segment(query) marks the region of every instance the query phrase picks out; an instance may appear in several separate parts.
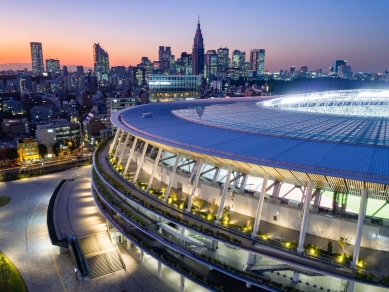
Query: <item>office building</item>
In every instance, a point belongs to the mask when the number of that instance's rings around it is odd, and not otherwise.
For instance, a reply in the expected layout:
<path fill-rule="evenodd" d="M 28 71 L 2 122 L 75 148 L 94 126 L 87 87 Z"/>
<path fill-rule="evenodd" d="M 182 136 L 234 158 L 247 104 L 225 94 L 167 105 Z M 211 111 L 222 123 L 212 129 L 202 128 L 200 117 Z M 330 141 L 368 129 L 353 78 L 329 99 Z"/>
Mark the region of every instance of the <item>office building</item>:
<path fill-rule="evenodd" d="M 163 75 L 151 74 L 149 77 L 149 102 L 162 102 L 178 100 L 195 99 L 200 98 L 201 94 L 201 76 L 197 75 Z"/>
<path fill-rule="evenodd" d="M 347 60 L 335 60 L 334 63 L 333 72 L 340 75 L 341 69 L 342 66 L 346 66 L 347 64 Z"/>
<path fill-rule="evenodd" d="M 215 50 L 208 50 L 205 55 L 204 76 L 207 80 L 209 82 L 214 79 L 218 71 L 218 55 Z"/>
<path fill-rule="evenodd" d="M 232 54 L 232 66 L 233 68 L 237 68 L 241 71 L 244 66 L 246 57 L 246 53 L 238 50 L 234 50 Z"/>
<path fill-rule="evenodd" d="M 30 46 L 32 63 L 32 69 L 33 73 L 39 75 L 43 74 L 44 68 L 43 58 L 42 43 L 34 42 L 30 42 Z"/>
<path fill-rule="evenodd" d="M 84 76 L 84 67 L 82 66 L 77 66 L 76 70 L 77 68 L 77 76 L 79 77 Z"/>
<path fill-rule="evenodd" d="M 227 68 L 231 67 L 230 66 L 229 49 L 225 47 L 226 48 L 219 48 L 218 51 L 218 72 L 225 72 Z"/>
<path fill-rule="evenodd" d="M 200 21 L 199 19 L 197 26 L 196 34 L 195 34 L 193 47 L 192 56 L 192 74 L 195 75 L 203 75 L 204 73 L 204 44 L 200 26 Z"/>
<path fill-rule="evenodd" d="M 264 70 L 265 54 L 265 50 L 263 49 L 253 49 L 255 50 L 251 50 L 250 55 L 251 70 L 254 71 L 256 71 L 258 75 L 264 74 Z"/>
<path fill-rule="evenodd" d="M 40 159 L 39 155 L 38 142 L 33 138 L 18 138 L 17 141 L 17 148 L 19 156 L 19 160 L 23 162 L 25 162 Z"/>

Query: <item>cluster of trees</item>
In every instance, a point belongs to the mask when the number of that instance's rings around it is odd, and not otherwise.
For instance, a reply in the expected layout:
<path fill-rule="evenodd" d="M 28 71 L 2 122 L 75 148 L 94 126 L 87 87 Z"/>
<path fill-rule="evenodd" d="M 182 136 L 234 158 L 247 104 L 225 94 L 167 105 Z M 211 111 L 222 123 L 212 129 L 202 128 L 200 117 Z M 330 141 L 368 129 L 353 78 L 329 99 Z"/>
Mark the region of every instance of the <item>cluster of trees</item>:
<path fill-rule="evenodd" d="M 0 260 L 0 290 L 3 291 L 7 291 L 9 283 L 8 282 L 11 275 L 11 268 L 9 264 L 5 259 L 5 258 L 3 255 Z"/>

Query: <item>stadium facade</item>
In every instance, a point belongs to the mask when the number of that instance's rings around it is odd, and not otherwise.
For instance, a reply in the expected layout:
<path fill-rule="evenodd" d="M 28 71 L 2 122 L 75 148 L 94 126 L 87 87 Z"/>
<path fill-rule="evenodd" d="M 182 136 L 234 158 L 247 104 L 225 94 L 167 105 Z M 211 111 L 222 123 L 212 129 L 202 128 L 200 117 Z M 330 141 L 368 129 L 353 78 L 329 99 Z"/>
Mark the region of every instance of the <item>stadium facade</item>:
<path fill-rule="evenodd" d="M 243 281 L 246 285 L 270 289 L 291 286 L 302 291 L 312 289 L 299 284 L 302 281 L 328 291 L 340 290 L 345 287 L 352 292 L 355 285 L 355 273 L 361 269 L 381 269 L 380 264 L 366 259 L 361 260 L 361 254 L 389 252 L 389 219 L 387 207 L 389 191 L 389 127 L 388 120 L 389 92 L 377 90 L 351 90 L 279 97 L 271 99 L 251 98 L 199 100 L 151 104 L 118 111 L 110 119 L 118 129 L 113 139 L 101 145 L 94 158 L 92 187 L 95 198 L 110 224 L 112 233 L 118 242 L 125 240 L 140 247 L 142 260 L 144 252 L 158 259 L 159 277 L 162 263 L 169 265 L 159 253 L 153 254 L 157 246 L 162 246 L 173 254 L 181 254 L 200 265 L 217 270 L 229 281 Z M 341 238 L 350 238 L 351 256 L 320 252 L 317 246 Z M 178 269 L 183 290 L 185 277 L 211 290 L 216 287 L 208 282 L 196 279 L 196 272 Z M 279 278 L 273 271 L 283 271 L 290 279 L 290 284 Z"/>

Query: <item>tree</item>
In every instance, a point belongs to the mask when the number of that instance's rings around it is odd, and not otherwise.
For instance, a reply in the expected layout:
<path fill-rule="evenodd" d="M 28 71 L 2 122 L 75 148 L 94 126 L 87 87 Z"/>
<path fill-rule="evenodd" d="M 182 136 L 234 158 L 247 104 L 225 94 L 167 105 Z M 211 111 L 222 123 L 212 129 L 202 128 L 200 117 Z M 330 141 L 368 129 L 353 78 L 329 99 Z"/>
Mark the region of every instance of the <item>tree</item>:
<path fill-rule="evenodd" d="M 12 161 L 13 161 L 18 158 L 19 158 L 19 154 L 16 148 L 9 148 L 8 151 L 8 159 Z"/>
<path fill-rule="evenodd" d="M 211 215 L 215 212 L 218 207 L 218 204 L 216 204 L 216 200 L 214 199 L 213 199 L 209 202 L 208 203 L 208 209 Z"/>
<path fill-rule="evenodd" d="M 328 241 L 327 247 L 327 251 L 328 253 L 332 253 L 333 251 L 332 241 Z"/>
<path fill-rule="evenodd" d="M 42 158 L 44 158 L 45 154 L 46 156 L 48 152 L 48 150 L 47 146 L 43 144 L 39 144 L 38 146 L 39 156 Z"/>
<path fill-rule="evenodd" d="M 225 206 L 222 211 L 221 217 L 221 221 L 225 223 L 228 223 L 230 218 L 230 216 L 229 212 L 231 208 L 230 206 Z"/>
<path fill-rule="evenodd" d="M 205 202 L 206 201 L 202 200 L 199 196 L 195 196 L 197 197 L 193 198 L 193 204 L 199 209 L 201 209 Z"/>
<path fill-rule="evenodd" d="M 74 142 L 70 141 L 68 143 L 68 147 L 70 151 L 71 154 L 75 149 L 76 147 Z"/>
<path fill-rule="evenodd" d="M 9 263 L 6 261 L 4 256 L 2 256 L 0 260 L 0 277 L 2 284 L 3 287 L 7 287 L 8 285 L 8 281 L 10 277 L 11 271 L 11 269 Z"/>
<path fill-rule="evenodd" d="M 349 247 L 351 246 L 351 237 L 348 237 L 341 235 L 337 240 L 338 245 L 340 246 L 342 250 L 342 254 L 345 254 L 345 250 Z"/>
<path fill-rule="evenodd" d="M 60 152 L 60 145 L 59 143 L 55 143 L 52 148 L 53 152 L 56 157 L 58 157 Z"/>

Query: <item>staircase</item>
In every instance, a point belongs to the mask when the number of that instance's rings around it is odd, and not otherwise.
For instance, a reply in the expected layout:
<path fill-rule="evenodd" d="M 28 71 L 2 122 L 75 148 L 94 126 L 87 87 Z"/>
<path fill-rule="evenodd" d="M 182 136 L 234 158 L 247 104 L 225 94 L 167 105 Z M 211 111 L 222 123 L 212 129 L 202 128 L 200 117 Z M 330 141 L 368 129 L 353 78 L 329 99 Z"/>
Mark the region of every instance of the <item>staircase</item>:
<path fill-rule="evenodd" d="M 94 278 L 100 277 L 120 270 L 125 269 L 125 265 L 123 261 L 119 251 L 117 247 L 112 244 L 111 240 L 107 231 L 106 231 L 78 238 L 79 245 L 84 255 L 86 262 L 88 266 L 89 273 L 89 277 L 93 279 Z"/>

